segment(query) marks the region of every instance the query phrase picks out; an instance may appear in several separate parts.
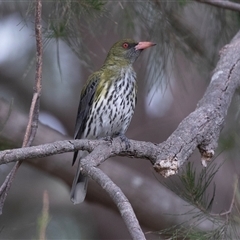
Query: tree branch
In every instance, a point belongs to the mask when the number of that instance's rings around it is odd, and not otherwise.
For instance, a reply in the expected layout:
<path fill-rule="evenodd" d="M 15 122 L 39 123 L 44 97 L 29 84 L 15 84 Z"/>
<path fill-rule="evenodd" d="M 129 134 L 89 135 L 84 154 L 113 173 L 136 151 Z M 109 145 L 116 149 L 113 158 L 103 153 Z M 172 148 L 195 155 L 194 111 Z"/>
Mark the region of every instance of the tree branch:
<path fill-rule="evenodd" d="M 232 2 L 225 0 L 221 1 L 211 0 L 195 0 L 198 2 L 207 4 L 217 7 L 226 9 L 234 11 L 240 12 L 240 4 L 233 2 Z"/>
<path fill-rule="evenodd" d="M 101 186 L 109 195 L 115 204 L 118 208 L 123 219 L 126 225 L 133 240 L 144 240 L 146 239 L 142 231 L 131 205 L 126 197 L 123 193 L 121 189 L 105 174 L 99 169 L 95 167 L 88 164 L 85 169 L 88 173 L 88 177 L 89 176 Z M 87 162 L 89 160 L 87 159 L 89 155 L 85 158 Z"/>
<path fill-rule="evenodd" d="M 89 139 L 71 140 L 59 141 L 52 143 L 22 148 L 7 150 L 0 152 L 0 165 L 21 160 L 21 161 L 29 159 L 40 158 L 68 152 L 72 152 L 76 150 L 85 150 L 90 152 L 90 158 L 88 157 L 86 162 L 90 164 L 95 167 L 98 166 L 110 157 L 118 155 L 122 156 L 126 156 L 139 158 L 146 159 L 151 159 L 153 162 L 156 161 L 158 154 L 158 146 L 150 142 L 137 141 L 133 140 L 129 140 L 131 147 L 126 150 L 125 142 L 123 143 L 120 138 L 115 138 L 110 142 L 103 140 L 87 140 Z"/>
<path fill-rule="evenodd" d="M 163 143 L 159 144 L 160 153 L 157 160 L 154 165 L 154 169 L 166 177 L 175 174 L 182 165 L 190 156 L 197 147 L 199 148 L 202 159 L 202 163 L 205 167 L 208 161 L 210 161 L 214 154 L 216 148 L 220 133 L 223 128 L 228 109 L 235 91 L 240 85 L 240 57 L 239 53 L 240 45 L 240 30 L 230 43 L 223 48 L 220 53 L 220 59 L 214 71 L 210 84 L 203 97 L 199 102 L 195 111 L 193 112 L 180 123 L 178 127 L 168 139 Z"/>
<path fill-rule="evenodd" d="M 195 208 L 184 201 L 176 195 L 161 185 L 159 181 L 151 173 L 150 169 L 144 174 L 133 168 L 116 160 L 114 161 L 108 161 L 107 164 L 102 164 L 101 169 L 120 187 L 131 203 L 139 221 L 143 227 L 153 230 L 158 230 L 172 225 L 176 225 L 189 220 L 192 217 L 182 213 L 190 212 Z M 39 123 L 39 129 L 33 144 L 37 146 L 21 149 L 16 149 L 17 157 L 27 160 L 25 162 L 34 167 L 47 173 L 53 177 L 57 177 L 66 183 L 70 188 L 76 169 L 71 166 L 72 154 L 69 153 L 61 154 L 62 152 L 72 152 L 74 148 L 92 150 L 101 146 L 105 148 L 109 142 L 101 141 L 79 140 L 66 140 L 65 136 L 45 125 Z M 27 117 L 13 108 L 8 120 L 1 133 L 1 137 L 16 145 L 20 143 L 24 134 L 25 128 L 27 121 Z M 116 210 L 116 207 L 107 195 L 94 181 L 90 181 L 86 201 L 100 204 L 107 208 Z M 6 118 L 9 114 L 9 107 L 7 103 L 0 99 L 0 120 Z M 212 222 L 205 220 L 199 225 L 199 229 L 207 231 L 212 228 Z M 16 161 L 16 157 L 9 150 L 5 157 L 5 161 Z M 122 142 L 118 139 L 113 139 L 112 145 L 122 145 Z M 143 151 L 147 146 L 139 145 L 139 150 Z M 51 144 L 39 145 L 44 142 L 50 142 Z M 52 154 L 60 154 L 46 158 L 42 157 L 49 156 Z M 28 156 L 24 156 L 24 151 L 28 151 Z M 98 156 L 106 155 L 108 150 Z M 57 140 L 65 140 L 63 141 L 54 142 Z M 125 144 L 123 144 L 122 148 L 125 148 Z M 153 148 L 156 145 L 152 144 Z M 38 155 L 42 158 L 37 158 Z"/>
<path fill-rule="evenodd" d="M 40 98 L 42 86 L 42 55 L 43 51 L 42 40 L 42 28 L 41 21 L 42 5 L 41 0 L 36 0 L 35 19 L 35 23 L 36 45 L 36 66 L 35 83 L 34 92 L 30 109 L 29 115 L 29 119 L 25 133 L 23 142 L 22 146 L 23 148 L 31 145 L 35 137 L 37 131 L 38 125 L 38 120 L 40 104 Z M 0 215 L 2 212 L 3 206 L 12 183 L 14 179 L 18 169 L 22 163 L 21 161 L 17 161 L 16 163 L 8 175 L 3 183 L 0 188 Z"/>

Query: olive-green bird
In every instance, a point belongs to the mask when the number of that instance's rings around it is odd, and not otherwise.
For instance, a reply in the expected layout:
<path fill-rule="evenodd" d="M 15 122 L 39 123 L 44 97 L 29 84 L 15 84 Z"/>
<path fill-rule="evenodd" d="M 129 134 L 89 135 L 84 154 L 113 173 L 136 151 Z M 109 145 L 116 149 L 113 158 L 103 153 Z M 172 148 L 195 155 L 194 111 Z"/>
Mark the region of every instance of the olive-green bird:
<path fill-rule="evenodd" d="M 105 137 L 115 137 L 120 136 L 122 140 L 128 143 L 128 141 L 124 134 L 128 128 L 134 112 L 136 101 L 137 90 L 136 79 L 136 74 L 132 66 L 135 61 L 143 50 L 156 44 L 149 42 L 136 42 L 130 39 L 124 39 L 114 44 L 110 50 L 102 67 L 97 71 L 90 75 L 86 83 L 81 92 L 80 101 L 76 121 L 74 139 L 97 139 Z M 86 195 L 88 179 L 87 177 L 81 174 L 80 164 L 78 162 L 78 168 L 73 183 L 71 191 L 71 199 L 74 204 L 80 203 L 84 201 Z M 73 159 L 73 165 L 75 162 L 79 151 L 75 151 Z"/>

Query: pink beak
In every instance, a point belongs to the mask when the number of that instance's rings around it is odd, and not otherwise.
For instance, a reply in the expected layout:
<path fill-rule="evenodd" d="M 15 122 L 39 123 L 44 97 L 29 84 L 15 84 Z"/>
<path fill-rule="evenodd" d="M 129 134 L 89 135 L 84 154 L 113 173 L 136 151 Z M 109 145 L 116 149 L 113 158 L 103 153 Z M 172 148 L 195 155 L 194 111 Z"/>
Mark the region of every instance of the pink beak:
<path fill-rule="evenodd" d="M 135 47 L 136 50 L 142 50 L 156 45 L 156 43 L 148 42 L 139 42 Z"/>

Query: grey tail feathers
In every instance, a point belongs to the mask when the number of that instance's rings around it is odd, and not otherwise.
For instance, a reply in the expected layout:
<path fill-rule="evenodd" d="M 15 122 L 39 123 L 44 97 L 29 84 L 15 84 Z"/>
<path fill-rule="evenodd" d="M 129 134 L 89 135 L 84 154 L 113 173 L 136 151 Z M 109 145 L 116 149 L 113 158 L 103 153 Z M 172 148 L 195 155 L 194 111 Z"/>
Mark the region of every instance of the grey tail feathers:
<path fill-rule="evenodd" d="M 85 176 L 81 174 L 80 167 L 80 159 L 79 159 L 77 171 L 74 178 L 70 195 L 71 199 L 71 200 L 74 204 L 78 204 L 84 201 L 86 195 L 88 182 L 88 177 Z"/>

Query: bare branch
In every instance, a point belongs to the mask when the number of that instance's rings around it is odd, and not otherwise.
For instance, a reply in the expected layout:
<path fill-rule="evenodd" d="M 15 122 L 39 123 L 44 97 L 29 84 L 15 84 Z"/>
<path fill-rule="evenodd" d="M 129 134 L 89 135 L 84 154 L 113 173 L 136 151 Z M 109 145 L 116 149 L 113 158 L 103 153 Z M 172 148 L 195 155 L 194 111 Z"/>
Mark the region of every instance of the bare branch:
<path fill-rule="evenodd" d="M 26 147 L 31 145 L 34 138 L 36 134 L 38 125 L 38 121 L 40 102 L 40 98 L 42 87 L 42 57 L 43 53 L 42 36 L 41 14 L 42 10 L 42 5 L 41 0 L 37 0 L 36 2 L 35 19 L 35 24 L 36 46 L 36 66 L 35 81 L 34 92 L 30 109 L 29 116 L 29 121 L 26 130 L 24 138 L 22 147 Z"/>
<path fill-rule="evenodd" d="M 226 9 L 235 11 L 240 12 L 240 4 L 233 2 L 228 1 L 226 0 L 222 1 L 210 0 L 196 0 L 197 2 L 204 3 L 217 7 Z"/>
<path fill-rule="evenodd" d="M 37 131 L 38 123 L 38 119 L 40 104 L 40 98 L 42 86 L 41 81 L 42 83 L 42 56 L 43 52 L 42 39 L 42 27 L 41 23 L 42 5 L 41 0 L 36 0 L 35 19 L 35 23 L 36 45 L 36 66 L 35 83 L 34 92 L 30 109 L 29 115 L 29 119 L 26 130 L 23 142 L 22 147 L 26 147 L 31 145 L 35 137 Z M 11 171 L 6 178 L 4 182 L 0 188 L 0 214 L 2 213 L 2 209 L 8 193 L 17 171 L 20 166 L 22 162 L 18 161 L 14 166 Z"/>
<path fill-rule="evenodd" d="M 119 187 L 105 174 L 99 169 L 88 164 L 85 169 L 88 173 L 89 176 L 94 180 L 107 192 L 118 208 L 123 219 L 126 225 L 133 240 L 142 240 L 146 239 L 142 231 L 138 221 L 130 203 Z M 88 157 L 86 157 L 86 161 L 88 161 Z"/>
<path fill-rule="evenodd" d="M 29 147 L 9 150 L 1 151 L 0 154 L 0 165 L 12 162 L 27 160 L 37 158 L 41 158 L 54 155 L 59 154 L 66 152 L 72 152 L 76 150 L 85 150 L 91 152 L 91 153 L 87 159 L 87 164 L 90 164 L 95 167 L 100 165 L 103 162 L 110 157 L 118 155 L 122 156 L 126 156 L 139 158 L 146 159 L 150 159 L 154 162 L 157 158 L 159 149 L 158 146 L 148 142 L 129 140 L 131 147 L 126 150 L 125 142 L 124 144 L 120 138 L 114 138 L 111 143 L 103 140 L 89 140 L 85 139 L 75 140 L 70 140 L 60 141 L 52 143 Z M 147 148 L 147 152 L 145 151 Z"/>

